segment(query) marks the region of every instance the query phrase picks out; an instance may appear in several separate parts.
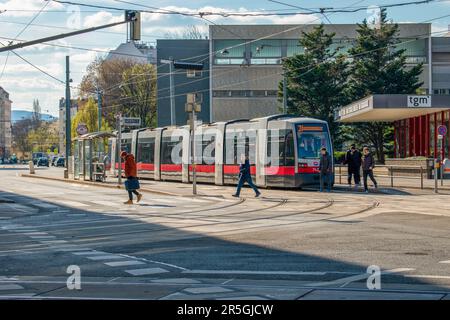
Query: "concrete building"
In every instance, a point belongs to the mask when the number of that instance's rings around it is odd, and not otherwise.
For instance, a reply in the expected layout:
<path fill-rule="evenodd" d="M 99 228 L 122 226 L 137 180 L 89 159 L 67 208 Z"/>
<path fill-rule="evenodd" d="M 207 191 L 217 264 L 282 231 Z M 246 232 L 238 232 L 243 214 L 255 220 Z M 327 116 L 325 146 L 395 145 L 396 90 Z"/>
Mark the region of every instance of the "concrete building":
<path fill-rule="evenodd" d="M 303 32 L 310 32 L 316 26 L 315 24 L 299 25 L 211 25 L 209 29 L 209 40 L 158 40 L 157 45 L 158 67 L 158 115 L 159 125 L 167 125 L 170 118 L 169 77 L 160 77 L 168 73 L 169 67 L 161 65 L 160 60 L 171 58 L 194 62 L 199 59 L 189 59 L 198 56 L 206 57 L 209 52 L 209 59 L 203 60 L 205 67 L 201 76 L 206 76 L 210 84 L 176 73 L 175 86 L 177 117 L 182 119 L 176 124 L 184 124 L 183 112 L 186 97 L 180 95 L 194 91 L 209 92 L 209 101 L 203 93 L 203 107 L 208 109 L 209 122 L 265 116 L 282 112 L 282 103 L 278 97 L 278 87 L 283 78 L 281 65 L 282 59 L 304 52 L 298 41 Z M 423 24 L 406 23 L 399 25 L 399 36 L 400 43 L 397 48 L 406 50 L 407 61 L 411 66 L 420 63 L 424 63 L 423 72 L 420 79 L 423 83 L 420 93 L 450 94 L 450 37 L 430 38 L 431 24 L 427 23 Z M 326 33 L 336 33 L 333 46 L 340 47 L 344 53 L 353 45 L 357 36 L 357 24 L 337 24 L 324 26 Z M 204 122 L 206 114 L 202 114 Z"/>
<path fill-rule="evenodd" d="M 0 159 L 4 158 L 9 157 L 12 145 L 11 120 L 11 106 L 12 102 L 9 98 L 9 93 L 0 86 Z"/>
<path fill-rule="evenodd" d="M 219 121 L 237 118 L 249 118 L 273 114 L 282 111 L 282 104 L 277 97 L 278 86 L 283 77 L 281 63 L 283 58 L 292 56 L 303 52 L 303 48 L 299 45 L 298 40 L 304 32 L 310 32 L 316 25 L 242 25 L 210 26 L 209 33 L 212 57 L 211 72 L 211 121 Z M 407 61 L 412 64 L 424 63 L 424 69 L 420 80 L 424 82 L 422 89 L 423 93 L 430 92 L 431 84 L 435 84 L 437 91 L 444 84 L 439 81 L 432 83 L 432 78 L 430 41 L 431 24 L 399 24 L 399 37 L 402 43 L 397 48 L 406 49 Z M 357 24 L 324 25 L 325 33 L 335 33 L 334 46 L 342 47 L 343 52 L 347 51 L 353 44 L 357 35 Z M 435 53 L 441 61 L 446 61 L 450 64 L 450 56 Z M 443 42 L 439 39 L 434 42 L 437 46 Z M 436 66 L 440 73 L 442 66 Z M 447 51 L 450 55 L 450 49 L 447 45 Z M 443 45 L 440 50 L 445 50 Z"/>
<path fill-rule="evenodd" d="M 197 63 L 203 63 L 204 66 L 202 71 L 185 70 L 179 69 L 174 71 L 174 91 L 176 112 L 175 117 L 177 125 L 185 125 L 190 116 L 185 111 L 185 106 L 188 93 L 199 92 L 202 96 L 202 109 L 198 116 L 198 120 L 205 122 L 210 122 L 210 93 L 209 86 L 210 82 L 209 73 L 210 69 L 209 58 L 209 54 L 210 44 L 208 40 L 157 40 L 157 54 L 158 58 L 157 71 L 158 73 L 157 88 L 158 103 L 157 101 L 158 115 L 158 126 L 166 126 L 171 124 L 170 79 L 170 68 L 169 64 L 164 64 L 160 61 L 172 59 L 179 61 Z"/>
<path fill-rule="evenodd" d="M 107 56 L 105 60 L 120 59 L 131 60 L 137 63 L 145 63 L 156 64 L 156 49 L 154 46 L 147 43 L 141 42 L 128 41 L 128 42 L 120 44 L 115 50 L 111 50 Z"/>

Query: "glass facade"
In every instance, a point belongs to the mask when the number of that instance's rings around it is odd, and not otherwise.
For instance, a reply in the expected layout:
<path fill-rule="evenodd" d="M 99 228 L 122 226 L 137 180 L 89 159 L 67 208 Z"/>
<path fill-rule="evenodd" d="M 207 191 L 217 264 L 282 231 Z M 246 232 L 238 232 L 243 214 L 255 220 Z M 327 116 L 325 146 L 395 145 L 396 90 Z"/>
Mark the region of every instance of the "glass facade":
<path fill-rule="evenodd" d="M 290 57 L 304 52 L 304 48 L 300 44 L 298 39 L 288 39 L 284 40 L 278 39 L 267 39 L 255 41 L 250 39 L 246 40 L 213 40 L 213 49 L 215 53 L 214 64 L 219 65 L 239 65 L 243 64 L 258 65 L 276 65 L 281 64 L 282 57 Z M 400 39 L 398 44 L 392 50 L 405 50 L 408 64 L 427 63 L 427 39 Z M 344 38 L 335 38 L 330 49 L 339 49 L 339 53 L 347 54 L 349 50 L 354 44 L 354 39 Z"/>
<path fill-rule="evenodd" d="M 444 158 L 450 158 L 450 132 L 447 132 L 447 135 L 443 137 L 442 142 L 438 139 L 438 133 L 437 129 L 440 125 L 444 125 L 450 130 L 450 110 L 447 110 L 412 118 L 397 121 L 394 123 L 395 137 L 395 157 L 398 158 L 419 157 L 420 156 L 434 158 L 439 158 L 442 154 Z"/>

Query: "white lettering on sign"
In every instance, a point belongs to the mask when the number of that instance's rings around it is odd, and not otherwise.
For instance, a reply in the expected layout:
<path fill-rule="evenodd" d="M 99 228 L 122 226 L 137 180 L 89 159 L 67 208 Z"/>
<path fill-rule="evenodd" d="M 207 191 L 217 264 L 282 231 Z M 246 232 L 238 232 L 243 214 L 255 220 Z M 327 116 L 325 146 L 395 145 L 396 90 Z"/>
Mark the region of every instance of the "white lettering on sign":
<path fill-rule="evenodd" d="M 356 103 L 355 103 L 340 110 L 339 113 L 339 117 L 342 117 L 347 115 L 361 110 L 369 107 L 369 101 L 370 100 L 366 99 L 360 102 Z"/>
<path fill-rule="evenodd" d="M 432 103 L 432 97 L 428 95 L 429 96 L 420 95 L 416 95 L 414 96 L 407 96 L 407 107 L 412 108 L 416 108 L 431 107 Z"/>

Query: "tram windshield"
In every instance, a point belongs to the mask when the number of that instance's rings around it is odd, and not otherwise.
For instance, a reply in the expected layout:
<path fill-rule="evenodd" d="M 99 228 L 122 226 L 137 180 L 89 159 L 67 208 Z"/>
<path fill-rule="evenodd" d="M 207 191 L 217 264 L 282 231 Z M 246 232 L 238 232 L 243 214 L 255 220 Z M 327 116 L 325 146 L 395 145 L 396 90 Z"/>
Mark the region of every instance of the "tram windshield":
<path fill-rule="evenodd" d="M 331 149 L 329 136 L 327 126 L 323 124 L 312 124 L 301 124 L 297 125 L 297 129 L 298 151 L 299 159 L 316 159 L 320 157 L 320 151 L 322 147 L 325 147 L 330 154 Z"/>

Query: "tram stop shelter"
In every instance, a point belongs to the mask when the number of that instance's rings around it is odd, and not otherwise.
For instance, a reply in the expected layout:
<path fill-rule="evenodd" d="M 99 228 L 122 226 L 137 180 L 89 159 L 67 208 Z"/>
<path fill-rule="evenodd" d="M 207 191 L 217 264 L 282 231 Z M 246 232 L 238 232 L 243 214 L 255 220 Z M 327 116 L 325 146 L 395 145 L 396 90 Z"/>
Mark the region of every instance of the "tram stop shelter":
<path fill-rule="evenodd" d="M 429 158 L 436 158 L 443 156 L 442 158 L 450 158 L 450 150 L 449 146 L 450 136 L 450 130 L 447 130 L 447 134 L 443 136 L 441 146 L 438 140 L 438 127 L 444 125 L 450 129 L 450 95 L 415 95 L 393 94 L 381 94 L 379 95 L 371 95 L 341 108 L 335 115 L 335 120 L 342 123 L 375 122 L 392 122 L 394 126 L 395 145 L 394 150 L 394 154 L 395 158 L 403 158 L 423 156 Z"/>
<path fill-rule="evenodd" d="M 106 173 L 109 168 L 111 161 L 109 158 L 109 150 L 108 139 L 116 136 L 115 134 L 108 132 L 95 132 L 79 136 L 73 140 L 73 176 L 75 180 L 96 181 L 105 181 L 106 177 Z"/>

